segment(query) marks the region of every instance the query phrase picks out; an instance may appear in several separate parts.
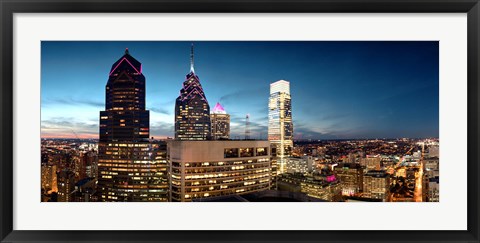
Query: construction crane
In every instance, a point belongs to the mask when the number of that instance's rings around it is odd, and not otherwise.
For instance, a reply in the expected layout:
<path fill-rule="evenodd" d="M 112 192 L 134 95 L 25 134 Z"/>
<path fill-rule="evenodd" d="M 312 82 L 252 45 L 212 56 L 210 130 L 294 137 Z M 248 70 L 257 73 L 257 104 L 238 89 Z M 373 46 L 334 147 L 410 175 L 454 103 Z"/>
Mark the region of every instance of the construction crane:
<path fill-rule="evenodd" d="M 74 135 L 75 135 L 76 139 L 80 140 L 80 139 L 77 134 L 73 129 L 70 129 Z"/>

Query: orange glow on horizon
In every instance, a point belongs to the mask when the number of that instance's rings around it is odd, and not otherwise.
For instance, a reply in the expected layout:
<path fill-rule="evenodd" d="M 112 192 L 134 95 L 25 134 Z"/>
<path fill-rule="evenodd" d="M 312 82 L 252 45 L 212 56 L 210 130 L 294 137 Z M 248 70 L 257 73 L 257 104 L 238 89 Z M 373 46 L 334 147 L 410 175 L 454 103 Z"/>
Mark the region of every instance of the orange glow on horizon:
<path fill-rule="evenodd" d="M 42 133 L 41 136 L 42 140 L 44 138 L 48 139 L 51 138 L 58 138 L 70 139 L 74 139 L 78 138 L 74 135 L 70 133 Z M 99 138 L 98 134 L 81 134 L 82 133 L 78 134 L 78 136 L 79 139 L 97 139 Z"/>
<path fill-rule="evenodd" d="M 70 133 L 42 133 L 41 136 L 42 139 L 51 139 L 55 138 L 70 139 L 76 139 L 75 135 L 74 135 Z M 83 134 L 79 133 L 78 136 L 79 139 L 99 139 L 99 135 L 97 134 L 91 134 L 85 133 Z M 150 137 L 154 137 L 154 139 L 168 139 L 166 138 L 171 137 L 173 136 L 161 135 L 158 136 L 153 135 Z"/>

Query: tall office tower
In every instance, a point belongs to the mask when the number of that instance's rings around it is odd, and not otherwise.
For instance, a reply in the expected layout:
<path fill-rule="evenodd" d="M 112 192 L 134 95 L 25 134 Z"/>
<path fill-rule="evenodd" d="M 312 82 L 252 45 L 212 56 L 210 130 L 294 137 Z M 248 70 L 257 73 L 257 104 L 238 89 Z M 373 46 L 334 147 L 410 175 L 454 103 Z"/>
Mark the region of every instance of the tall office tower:
<path fill-rule="evenodd" d="M 217 103 L 212 111 L 210 115 L 211 122 L 211 126 L 212 138 L 215 140 L 228 140 L 230 137 L 230 115 L 226 113 L 225 109 L 217 102 Z"/>
<path fill-rule="evenodd" d="M 172 201 L 191 201 L 195 199 L 207 198 L 255 192 L 266 190 L 270 188 L 271 179 L 270 178 L 271 173 L 269 148 L 270 144 L 268 141 L 236 141 L 232 140 L 216 141 L 187 141 L 169 140 L 167 148 L 169 161 L 171 165 L 170 169 L 171 185 L 171 197 Z"/>
<path fill-rule="evenodd" d="M 183 84 L 183 88 L 180 90 L 180 94 L 176 100 L 175 109 L 175 140 L 207 140 L 211 139 L 211 131 L 210 108 L 199 79 L 194 70 L 194 58 L 193 43 L 191 49 L 190 72 L 186 75 L 186 79 Z"/>
<path fill-rule="evenodd" d="M 106 86 L 106 110 L 100 112 L 100 141 L 138 141 L 149 138 L 149 111 L 145 109 L 145 78 L 142 72 L 142 64 L 130 55 L 127 48 L 125 54 L 116 62 L 112 66 L 109 76 L 108 82 Z"/>
<path fill-rule="evenodd" d="M 100 196 L 99 201 L 168 201 L 168 184 L 167 165 L 165 155 L 162 151 L 167 149 L 156 142 L 149 141 L 149 111 L 145 109 L 145 78 L 142 72 L 142 65 L 130 55 L 127 48 L 124 55 L 112 66 L 106 88 L 106 110 L 100 112 L 100 141 L 98 147 L 98 188 Z"/>
<path fill-rule="evenodd" d="M 286 173 L 286 157 L 290 156 L 293 146 L 293 131 L 292 110 L 290 90 L 290 83 L 284 80 L 280 80 L 271 84 L 270 85 L 269 112 L 268 115 L 269 120 L 268 129 L 268 140 L 277 146 L 278 168 L 278 173 Z"/>

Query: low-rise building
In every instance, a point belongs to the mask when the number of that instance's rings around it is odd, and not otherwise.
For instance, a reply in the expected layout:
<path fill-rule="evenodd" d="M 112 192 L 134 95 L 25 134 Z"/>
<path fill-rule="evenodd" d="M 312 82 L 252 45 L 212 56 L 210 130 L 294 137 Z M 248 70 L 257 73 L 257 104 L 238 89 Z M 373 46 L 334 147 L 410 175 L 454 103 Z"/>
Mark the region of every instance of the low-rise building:
<path fill-rule="evenodd" d="M 301 192 L 307 194 L 308 196 L 331 202 L 340 201 L 341 199 L 341 186 L 339 182 L 335 180 L 335 181 L 328 182 L 324 180 L 320 180 L 316 179 L 312 176 L 307 176 L 300 174 L 295 174 L 286 173 L 278 175 L 277 181 L 277 187 L 279 191 Z"/>
<path fill-rule="evenodd" d="M 167 151 L 167 155 L 170 166 L 170 175 L 171 201 L 191 201 L 194 199 L 223 196 L 235 194 L 245 194 L 270 189 L 271 182 L 270 141 L 264 141 L 247 140 L 243 141 L 228 140 L 212 141 L 188 141 L 172 140 L 168 142 Z"/>

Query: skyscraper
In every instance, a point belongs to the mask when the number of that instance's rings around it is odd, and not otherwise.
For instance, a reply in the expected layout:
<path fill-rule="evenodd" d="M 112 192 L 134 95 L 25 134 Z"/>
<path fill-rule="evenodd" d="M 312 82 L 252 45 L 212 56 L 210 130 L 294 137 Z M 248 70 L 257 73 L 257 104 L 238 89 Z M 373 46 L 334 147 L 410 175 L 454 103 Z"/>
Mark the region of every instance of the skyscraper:
<path fill-rule="evenodd" d="M 145 78 L 142 72 L 141 63 L 131 56 L 127 49 L 122 57 L 112 65 L 106 89 L 106 110 L 100 112 L 100 136 L 98 162 L 98 190 L 100 194 L 99 201 L 168 201 L 168 184 L 166 156 L 166 147 L 158 143 L 149 141 L 149 111 L 145 109 Z"/>
<path fill-rule="evenodd" d="M 293 130 L 292 111 L 290 89 L 290 83 L 284 80 L 280 80 L 270 84 L 269 112 L 268 115 L 269 120 L 268 131 L 268 139 L 272 144 L 276 146 L 276 151 L 278 159 L 278 173 L 286 173 L 286 159 L 291 153 L 293 146 Z"/>
<path fill-rule="evenodd" d="M 130 55 L 127 48 L 124 55 L 117 61 L 113 64 L 110 72 L 108 82 L 106 86 L 106 104 L 105 111 L 100 111 L 100 141 L 138 141 L 149 138 L 149 111 L 145 109 L 145 78 L 142 72 L 142 64 Z"/>
<path fill-rule="evenodd" d="M 211 139 L 211 131 L 210 108 L 199 79 L 194 70 L 194 56 L 193 43 L 191 47 L 190 71 L 186 76 L 186 80 L 184 81 L 182 89 L 180 90 L 180 94 L 176 100 L 175 109 L 175 140 L 207 140 Z"/>
<path fill-rule="evenodd" d="M 225 140 L 230 138 L 230 115 L 226 113 L 225 109 L 217 102 L 217 103 L 212 111 L 210 115 L 211 120 L 212 138 L 215 140 Z"/>

